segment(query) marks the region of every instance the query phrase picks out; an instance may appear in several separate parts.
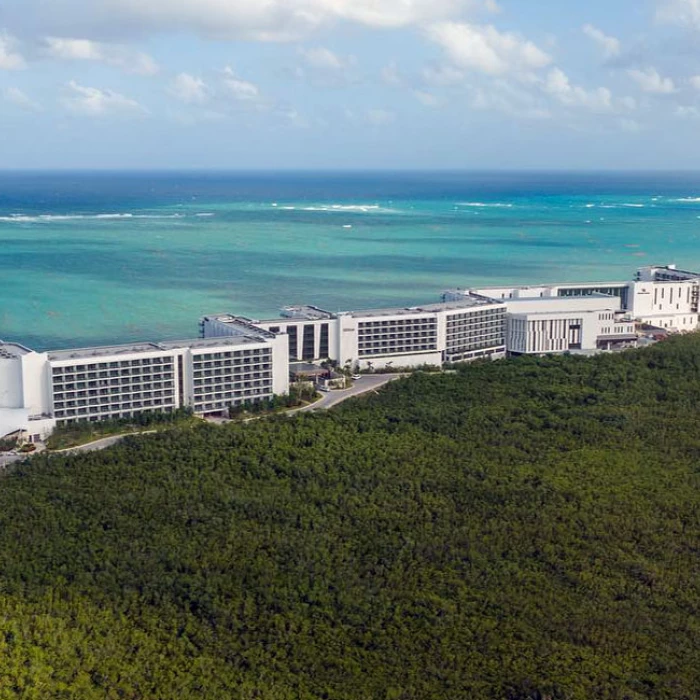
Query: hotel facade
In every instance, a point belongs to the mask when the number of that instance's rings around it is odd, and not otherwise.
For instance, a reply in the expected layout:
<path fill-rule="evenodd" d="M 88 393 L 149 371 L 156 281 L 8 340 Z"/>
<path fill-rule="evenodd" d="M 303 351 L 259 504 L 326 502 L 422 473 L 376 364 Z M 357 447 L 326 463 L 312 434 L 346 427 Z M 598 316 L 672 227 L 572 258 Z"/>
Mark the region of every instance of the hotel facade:
<path fill-rule="evenodd" d="M 38 353 L 15 343 L 0 343 L 0 437 L 20 430 L 34 440 L 44 439 L 58 425 L 126 418 L 149 412 L 169 412 L 186 407 L 203 416 L 225 412 L 231 406 L 268 399 L 289 392 L 289 380 L 286 338 L 242 324 L 233 327 L 231 336 L 214 340 L 201 339 L 178 342 L 148 343 Z"/>
<path fill-rule="evenodd" d="M 279 319 L 256 321 L 229 314 L 206 316 L 200 320 L 200 339 L 44 352 L 35 352 L 16 343 L 0 343 L 0 437 L 20 431 L 34 440 L 45 438 L 57 426 L 74 422 L 127 418 L 146 412 L 169 412 L 185 407 L 202 416 L 225 413 L 229 407 L 289 393 L 290 363 L 331 361 L 340 368 L 356 371 L 414 368 L 485 359 L 501 359 L 508 354 L 587 353 L 635 347 L 638 339 L 637 323 L 672 331 L 695 331 L 699 324 L 700 274 L 684 271 L 671 265 L 640 268 L 632 281 L 470 289 L 445 291 L 440 304 L 332 313 L 314 306 L 285 306 Z"/>
<path fill-rule="evenodd" d="M 453 301 L 422 306 L 345 312 L 333 314 L 313 306 L 285 307 L 281 319 L 258 321 L 243 321 L 274 334 L 288 337 L 289 362 L 331 360 L 341 367 L 357 370 L 416 367 L 482 359 L 499 359 L 506 355 L 506 304 L 473 293 Z M 227 337 L 230 327 L 241 322 L 240 318 L 228 315 L 204 317 L 201 322 L 201 331 L 205 338 Z"/>

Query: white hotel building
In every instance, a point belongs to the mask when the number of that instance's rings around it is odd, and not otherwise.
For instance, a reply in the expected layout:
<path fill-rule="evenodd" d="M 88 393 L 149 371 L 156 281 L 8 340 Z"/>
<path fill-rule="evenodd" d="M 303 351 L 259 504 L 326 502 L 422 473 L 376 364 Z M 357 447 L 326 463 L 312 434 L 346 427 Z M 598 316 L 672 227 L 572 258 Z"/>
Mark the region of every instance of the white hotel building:
<path fill-rule="evenodd" d="M 497 359 L 505 356 L 506 307 L 504 303 L 469 293 L 454 301 L 413 307 L 344 312 L 334 314 L 312 306 L 286 307 L 281 319 L 248 322 L 271 333 L 288 338 L 290 362 L 303 361 L 333 360 L 340 366 L 358 370 L 415 367 L 481 359 Z M 202 335 L 207 338 L 226 337 L 241 319 L 230 315 L 207 316 L 201 320 Z"/>
<path fill-rule="evenodd" d="M 0 343 L 0 437 L 20 430 L 34 439 L 45 438 L 55 426 L 73 422 L 128 418 L 142 412 L 168 412 L 188 406 L 198 415 L 219 413 L 244 402 L 257 401 L 288 393 L 289 381 L 286 338 L 241 323 L 232 326 L 229 337 L 212 340 L 202 339 L 178 342 L 149 343 L 37 353 L 16 344 Z"/>
<path fill-rule="evenodd" d="M 18 344 L 0 342 L 0 437 L 20 430 L 34 439 L 45 438 L 57 424 L 131 417 L 142 412 L 163 412 L 189 406 L 198 415 L 222 413 L 231 406 L 289 393 L 289 362 L 332 360 L 340 366 L 355 370 L 416 367 L 503 357 L 507 355 L 608 350 L 636 346 L 636 322 L 676 331 L 696 330 L 699 324 L 700 274 L 679 270 L 674 266 L 640 268 L 633 281 L 454 290 L 443 294 L 443 303 L 411 307 L 331 313 L 312 306 L 287 307 L 278 320 L 255 321 L 231 315 L 206 316 L 200 322 L 200 340 L 151 343 L 37 353 Z"/>
<path fill-rule="evenodd" d="M 445 293 L 444 299 L 459 299 L 462 295 L 479 294 L 506 303 L 508 320 L 507 345 L 508 352 L 513 354 L 573 351 L 591 351 L 631 347 L 636 344 L 636 324 L 640 323 L 670 331 L 682 332 L 695 330 L 699 327 L 698 302 L 700 294 L 700 274 L 681 270 L 672 265 L 640 268 L 632 282 L 574 283 L 515 287 L 497 287 L 466 290 L 453 290 Z"/>

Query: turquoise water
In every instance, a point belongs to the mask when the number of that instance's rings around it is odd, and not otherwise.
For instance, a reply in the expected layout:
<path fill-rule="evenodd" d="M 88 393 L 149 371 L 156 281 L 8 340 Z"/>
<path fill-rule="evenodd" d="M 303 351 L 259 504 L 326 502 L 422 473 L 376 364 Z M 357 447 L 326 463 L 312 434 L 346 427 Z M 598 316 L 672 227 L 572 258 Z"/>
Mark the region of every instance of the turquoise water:
<path fill-rule="evenodd" d="M 640 265 L 673 262 L 686 267 L 700 267 L 700 175 L 425 174 L 282 175 L 112 174 L 1 174 L 0 180 L 0 338 L 23 342 L 37 349 L 196 336 L 198 318 L 205 313 L 232 312 L 259 318 L 276 316 L 282 304 L 311 303 L 333 310 L 437 301 L 443 288 L 494 284 L 628 279 Z"/>

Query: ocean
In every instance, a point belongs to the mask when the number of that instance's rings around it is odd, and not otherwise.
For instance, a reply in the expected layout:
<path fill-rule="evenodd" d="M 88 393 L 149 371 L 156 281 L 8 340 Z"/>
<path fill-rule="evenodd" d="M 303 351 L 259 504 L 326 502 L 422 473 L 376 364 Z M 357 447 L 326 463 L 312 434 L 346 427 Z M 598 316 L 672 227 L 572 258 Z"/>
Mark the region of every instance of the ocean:
<path fill-rule="evenodd" d="M 227 312 L 258 318 L 275 318 L 283 304 L 311 303 L 332 311 L 437 302 L 444 288 L 544 282 L 627 280 L 641 265 L 674 263 L 691 269 L 700 267 L 700 174 L 434 173 L 0 173 L 0 338 L 24 343 L 37 350 L 148 340 L 196 338 L 200 315 Z"/>

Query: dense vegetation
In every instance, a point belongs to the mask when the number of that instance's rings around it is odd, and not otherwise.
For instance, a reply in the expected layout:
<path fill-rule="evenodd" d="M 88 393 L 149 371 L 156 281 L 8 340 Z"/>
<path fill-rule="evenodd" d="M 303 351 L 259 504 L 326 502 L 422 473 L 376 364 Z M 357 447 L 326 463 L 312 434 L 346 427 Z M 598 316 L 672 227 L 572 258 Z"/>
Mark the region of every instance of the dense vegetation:
<path fill-rule="evenodd" d="M 169 412 L 146 412 L 138 414 L 130 418 L 119 418 L 96 422 L 85 421 L 58 426 L 47 441 L 47 448 L 54 450 L 61 450 L 89 443 L 109 436 L 142 432 L 149 432 L 175 426 L 181 427 L 199 421 L 188 407 Z"/>
<path fill-rule="evenodd" d="M 235 406 L 231 406 L 228 412 L 228 417 L 244 419 L 265 414 L 275 413 L 305 406 L 314 401 L 320 397 L 313 385 L 303 386 L 292 387 L 287 395 L 275 395 L 271 398 L 257 401 L 247 401 Z"/>
<path fill-rule="evenodd" d="M 133 438 L 103 453 L 34 458 L 0 481 L 0 698 L 345 700 L 562 699 L 697 699 L 700 687 L 700 337 L 684 337 L 642 351 L 587 359 L 568 357 L 516 360 L 473 366 L 440 376 L 419 375 L 394 383 L 376 397 L 347 403 L 329 414 L 274 418 L 219 428 L 205 425 Z"/>

